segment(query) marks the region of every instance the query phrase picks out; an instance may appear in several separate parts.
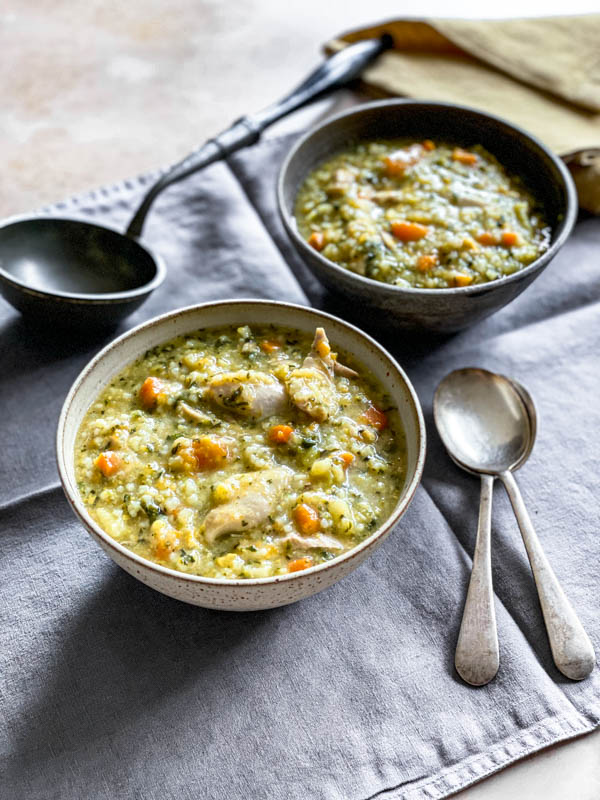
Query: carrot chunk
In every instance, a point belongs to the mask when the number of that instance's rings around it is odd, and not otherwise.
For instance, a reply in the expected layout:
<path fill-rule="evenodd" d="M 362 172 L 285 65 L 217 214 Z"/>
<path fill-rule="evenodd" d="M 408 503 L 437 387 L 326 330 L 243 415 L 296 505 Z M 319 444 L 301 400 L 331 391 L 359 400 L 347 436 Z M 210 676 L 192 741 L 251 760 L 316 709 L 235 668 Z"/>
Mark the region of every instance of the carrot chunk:
<path fill-rule="evenodd" d="M 426 151 L 432 151 L 435 149 L 435 145 L 433 141 L 429 139 L 427 139 L 423 141 L 422 145 Z"/>
<path fill-rule="evenodd" d="M 154 376 L 146 378 L 139 391 L 139 398 L 142 406 L 148 410 L 154 409 L 159 401 L 160 395 L 164 393 L 164 385 L 162 381 Z"/>
<path fill-rule="evenodd" d="M 230 454 L 227 444 L 224 440 L 215 438 L 208 436 L 204 436 L 192 442 L 192 450 L 196 463 L 197 469 L 202 471 L 213 470 L 223 466 L 228 459 Z"/>
<path fill-rule="evenodd" d="M 281 343 L 277 340 L 261 340 L 260 346 L 263 351 L 267 353 L 271 353 L 280 349 L 281 349 Z"/>
<path fill-rule="evenodd" d="M 493 246 L 498 244 L 498 240 L 495 235 L 489 232 L 484 232 L 476 237 L 478 242 L 482 245 L 487 246 Z"/>
<path fill-rule="evenodd" d="M 453 160 L 468 166 L 472 166 L 478 163 L 478 156 L 475 154 L 458 147 L 453 150 L 452 156 Z"/>
<path fill-rule="evenodd" d="M 341 460 L 343 468 L 346 469 L 351 465 L 355 458 L 353 454 L 349 452 L 342 452 L 336 455 Z"/>
<path fill-rule="evenodd" d="M 400 240 L 406 242 L 419 240 L 426 236 L 428 232 L 428 228 L 425 226 L 418 223 L 404 222 L 395 222 L 391 224 L 391 231 L 394 236 Z"/>
<path fill-rule="evenodd" d="M 110 477 L 116 473 L 120 468 L 122 464 L 122 461 L 118 454 L 113 451 L 106 451 L 101 453 L 95 461 L 95 465 L 105 477 Z"/>
<path fill-rule="evenodd" d="M 385 429 L 388 425 L 388 418 L 384 411 L 381 410 L 375 406 L 370 406 L 359 418 L 360 421 L 364 422 L 380 431 Z"/>
<path fill-rule="evenodd" d="M 503 246 L 507 247 L 511 247 L 515 246 L 518 242 L 519 238 L 517 233 L 513 231 L 503 231 L 501 237 L 501 242 Z"/>
<path fill-rule="evenodd" d="M 390 177 L 403 177 L 407 170 L 422 158 L 424 149 L 422 145 L 418 144 L 414 144 L 406 148 L 400 149 L 384 157 L 383 159 L 386 174 Z"/>
<path fill-rule="evenodd" d="M 466 286 L 471 284 L 473 280 L 473 276 L 458 273 L 453 276 L 453 282 L 456 287 L 461 287 Z"/>
<path fill-rule="evenodd" d="M 303 557 L 290 562 L 288 565 L 288 572 L 295 572 L 307 569 L 312 566 L 312 559 L 307 557 Z"/>
<path fill-rule="evenodd" d="M 150 546 L 154 556 L 160 560 L 167 560 L 171 554 L 180 544 L 177 532 L 166 520 L 161 519 L 153 523 L 151 530 L 151 539 Z"/>
<path fill-rule="evenodd" d="M 268 436 L 269 441 L 278 444 L 290 442 L 289 441 L 295 430 L 290 425 L 274 425 L 269 429 Z"/>
<path fill-rule="evenodd" d="M 325 239 L 323 233 L 319 231 L 314 231 L 307 240 L 308 244 L 318 251 L 322 250 L 325 244 Z"/>
<path fill-rule="evenodd" d="M 433 254 L 426 254 L 419 257 L 417 261 L 417 269 L 422 272 L 426 272 L 433 268 L 437 264 L 438 260 L 437 255 Z"/>
<path fill-rule="evenodd" d="M 312 534 L 318 532 L 320 529 L 320 518 L 318 512 L 313 507 L 303 503 L 301 503 L 293 509 L 293 517 L 296 524 L 301 533 L 306 534 Z"/>

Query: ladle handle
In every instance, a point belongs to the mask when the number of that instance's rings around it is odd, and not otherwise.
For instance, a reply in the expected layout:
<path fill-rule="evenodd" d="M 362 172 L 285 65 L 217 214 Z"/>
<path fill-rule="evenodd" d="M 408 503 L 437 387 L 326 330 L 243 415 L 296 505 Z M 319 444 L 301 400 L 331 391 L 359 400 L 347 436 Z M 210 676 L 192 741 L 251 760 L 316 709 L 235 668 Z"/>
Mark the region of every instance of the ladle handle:
<path fill-rule="evenodd" d="M 494 678 L 499 668 L 499 652 L 492 583 L 491 562 L 491 514 L 494 479 L 491 475 L 482 475 L 478 528 L 471 576 L 455 653 L 455 664 L 457 672 L 467 683 L 477 686 L 486 684 Z"/>
<path fill-rule="evenodd" d="M 370 62 L 393 43 L 389 34 L 379 38 L 360 41 L 346 47 L 326 60 L 289 94 L 260 112 L 240 118 L 229 128 L 208 141 L 181 161 L 170 168 L 148 191 L 126 231 L 126 235 L 136 238 L 141 235 L 146 216 L 154 200 L 164 189 L 206 166 L 258 141 L 263 130 L 284 116 L 310 102 L 324 93 L 340 87 L 355 79 Z"/>
<path fill-rule="evenodd" d="M 514 476 L 510 471 L 504 471 L 499 476 L 503 482 L 509 497 L 520 528 L 535 581 L 553 658 L 557 668 L 567 677 L 573 680 L 581 680 L 589 675 L 595 664 L 595 654 L 590 640 L 569 601 L 562 589 L 544 553 L 527 511 Z"/>

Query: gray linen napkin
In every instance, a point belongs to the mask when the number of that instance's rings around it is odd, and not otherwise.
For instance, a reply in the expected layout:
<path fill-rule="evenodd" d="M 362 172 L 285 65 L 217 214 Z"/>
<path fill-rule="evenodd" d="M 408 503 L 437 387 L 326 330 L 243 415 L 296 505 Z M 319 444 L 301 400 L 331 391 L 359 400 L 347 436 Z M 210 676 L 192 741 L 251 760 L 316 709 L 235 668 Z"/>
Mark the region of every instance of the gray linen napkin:
<path fill-rule="evenodd" d="M 157 594 L 121 571 L 100 551 L 73 516 L 58 485 L 53 452 L 54 429 L 64 396 L 79 370 L 103 342 L 37 334 L 6 304 L 0 304 L 0 797 L 13 799 L 122 798 L 341 800 L 441 798 L 544 746 L 585 732 L 600 724 L 599 670 L 579 685 L 564 679 L 553 666 L 526 557 L 507 501 L 499 488 L 495 493 L 493 557 L 501 657 L 498 679 L 480 690 L 465 686 L 453 672 L 453 654 L 469 573 L 478 508 L 478 482 L 451 466 L 430 420 L 433 387 L 449 369 L 471 364 L 502 371 L 524 382 L 536 399 L 541 417 L 538 444 L 518 478 L 546 551 L 599 652 L 598 446 L 600 435 L 598 220 L 584 219 L 556 261 L 525 295 L 490 320 L 467 332 L 440 341 L 414 335 L 382 337 L 407 370 L 420 395 L 428 421 L 429 447 L 425 478 L 408 513 L 378 552 L 345 581 L 299 604 L 265 612 L 238 615 L 194 608 Z M 269 140 L 176 186 L 160 198 L 147 223 L 147 241 L 165 256 L 170 272 L 166 283 L 122 328 L 169 309 L 214 298 L 256 296 L 315 303 L 358 322 L 357 311 L 326 295 L 290 250 L 276 213 L 273 177 L 293 137 Z M 124 183 L 60 205 L 55 211 L 124 225 L 148 178 Z"/>

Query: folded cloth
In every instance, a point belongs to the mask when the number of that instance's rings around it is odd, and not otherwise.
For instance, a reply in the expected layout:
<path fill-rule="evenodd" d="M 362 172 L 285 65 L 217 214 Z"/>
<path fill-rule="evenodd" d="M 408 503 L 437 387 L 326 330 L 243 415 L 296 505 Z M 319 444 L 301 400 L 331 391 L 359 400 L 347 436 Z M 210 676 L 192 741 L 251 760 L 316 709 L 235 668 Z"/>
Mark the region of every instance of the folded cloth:
<path fill-rule="evenodd" d="M 383 55 L 364 75 L 366 86 L 380 93 L 446 101 L 475 106 L 504 117 L 533 133 L 564 158 L 572 170 L 578 189 L 581 207 L 600 215 L 600 60 L 598 56 L 600 37 L 600 14 L 583 16 L 501 20 L 459 20 L 393 21 L 344 34 L 327 45 L 328 50 L 338 49 L 351 42 L 388 32 L 394 37 L 394 49 Z"/>
<path fill-rule="evenodd" d="M 600 417 L 598 220 L 585 219 L 550 268 L 514 303 L 476 328 L 441 341 L 406 335 L 385 342 L 407 370 L 423 403 L 429 431 L 428 458 L 423 482 L 407 514 L 382 547 L 352 575 L 327 591 L 289 607 L 239 615 L 191 607 L 156 593 L 118 568 L 91 539 L 72 512 L 58 484 L 54 459 L 54 433 L 59 409 L 74 377 L 103 342 L 37 332 L 6 304 L 0 301 L 0 538 L 0 798 L 39 800 L 142 798 L 146 800 L 282 800 L 423 800 L 444 797 L 547 745 L 587 732 L 600 724 L 600 674 L 577 684 L 566 680 L 554 668 L 529 567 L 512 512 L 499 487 L 494 498 L 493 562 L 501 658 L 500 673 L 490 685 L 475 690 L 461 682 L 453 668 L 453 654 L 469 577 L 478 513 L 478 481 L 453 467 L 435 433 L 430 414 L 433 389 L 447 371 L 471 363 L 514 376 L 530 389 L 542 415 L 538 442 L 519 479 L 531 516 L 560 580 L 600 653 L 598 495 Z M 268 140 L 173 187 L 159 198 L 146 224 L 147 243 L 166 259 L 168 279 L 121 329 L 178 306 L 230 296 L 259 296 L 319 305 L 357 321 L 356 308 L 338 305 L 312 280 L 285 238 L 275 206 L 274 177 L 293 137 Z M 143 178 L 105 189 L 48 210 L 124 227 L 149 181 Z"/>

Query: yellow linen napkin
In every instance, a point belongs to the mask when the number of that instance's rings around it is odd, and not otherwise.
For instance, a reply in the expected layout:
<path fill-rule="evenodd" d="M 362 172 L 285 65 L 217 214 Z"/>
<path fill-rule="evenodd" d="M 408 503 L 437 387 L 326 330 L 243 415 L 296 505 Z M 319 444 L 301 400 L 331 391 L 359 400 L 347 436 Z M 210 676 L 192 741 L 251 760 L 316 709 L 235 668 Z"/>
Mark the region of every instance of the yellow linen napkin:
<path fill-rule="evenodd" d="M 447 101 L 478 107 L 506 118 L 536 135 L 567 162 L 576 182 L 581 207 L 600 215 L 600 26 L 600 14 L 582 16 L 503 20 L 461 20 L 393 21 L 343 34 L 325 47 L 330 51 L 339 49 L 351 42 L 388 32 L 394 37 L 394 49 L 384 54 L 362 76 L 367 88 L 378 94 L 388 94 Z"/>

